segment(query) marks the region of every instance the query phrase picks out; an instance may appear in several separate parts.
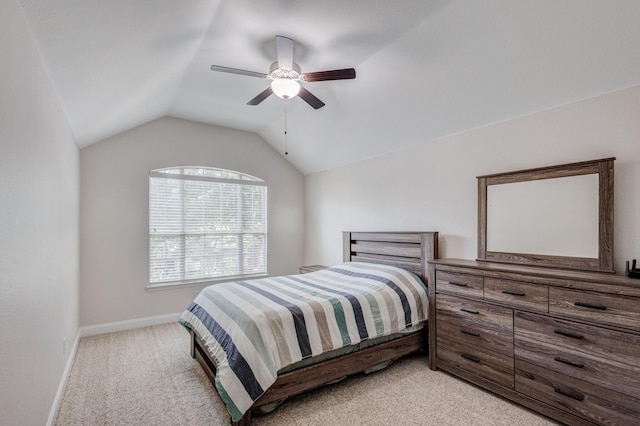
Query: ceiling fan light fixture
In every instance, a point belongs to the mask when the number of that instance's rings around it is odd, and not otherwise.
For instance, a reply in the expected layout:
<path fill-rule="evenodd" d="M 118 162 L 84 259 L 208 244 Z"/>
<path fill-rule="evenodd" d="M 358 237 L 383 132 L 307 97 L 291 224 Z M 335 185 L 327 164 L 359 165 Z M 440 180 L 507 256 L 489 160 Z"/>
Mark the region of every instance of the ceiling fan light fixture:
<path fill-rule="evenodd" d="M 271 84 L 271 88 L 274 94 L 279 97 L 286 100 L 293 98 L 298 95 L 300 89 L 300 85 L 298 81 L 287 78 L 277 78 L 272 80 Z"/>

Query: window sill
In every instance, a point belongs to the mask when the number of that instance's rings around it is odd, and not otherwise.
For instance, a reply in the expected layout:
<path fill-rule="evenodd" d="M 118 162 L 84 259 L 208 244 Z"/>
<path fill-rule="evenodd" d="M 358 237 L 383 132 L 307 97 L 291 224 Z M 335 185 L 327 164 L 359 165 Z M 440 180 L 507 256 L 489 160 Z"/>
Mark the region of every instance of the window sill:
<path fill-rule="evenodd" d="M 248 275 L 231 277 L 216 279 L 199 280 L 186 282 L 173 282 L 153 284 L 149 284 L 145 287 L 147 291 L 155 291 L 168 290 L 180 288 L 201 287 L 229 282 L 268 277 L 268 274 L 256 274 L 252 275 Z"/>

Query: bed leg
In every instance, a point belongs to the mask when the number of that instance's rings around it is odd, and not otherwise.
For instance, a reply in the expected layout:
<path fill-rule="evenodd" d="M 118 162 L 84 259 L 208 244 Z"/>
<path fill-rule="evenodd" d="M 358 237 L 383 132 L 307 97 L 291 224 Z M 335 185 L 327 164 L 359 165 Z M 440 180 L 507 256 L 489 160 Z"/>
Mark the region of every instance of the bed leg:
<path fill-rule="evenodd" d="M 191 330 L 190 328 L 190 353 L 191 357 L 195 359 L 196 358 L 195 349 L 195 333 L 192 328 Z"/>
<path fill-rule="evenodd" d="M 236 422 L 232 422 L 230 423 L 234 426 L 249 426 L 251 421 L 251 410 L 249 410 Z"/>

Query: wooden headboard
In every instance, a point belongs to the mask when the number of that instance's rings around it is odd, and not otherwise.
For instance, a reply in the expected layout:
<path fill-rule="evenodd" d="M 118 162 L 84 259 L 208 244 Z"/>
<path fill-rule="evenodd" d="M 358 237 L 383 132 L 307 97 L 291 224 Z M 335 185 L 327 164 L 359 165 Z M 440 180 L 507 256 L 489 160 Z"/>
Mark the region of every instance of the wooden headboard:
<path fill-rule="evenodd" d="M 429 280 L 428 267 L 428 261 L 438 259 L 438 232 L 343 232 L 343 262 L 353 261 L 386 264 L 403 268 L 417 274 L 426 284 Z"/>
<path fill-rule="evenodd" d="M 435 285 L 429 285 L 435 282 L 435 268 L 428 262 L 438 258 L 438 232 L 343 232 L 343 262 L 354 261 L 386 264 L 406 269 L 418 275 L 428 288 L 428 324 L 427 324 L 429 347 L 434 349 L 436 344 L 435 338 L 436 334 L 435 326 Z M 435 371 L 436 359 L 434 350 L 429 350 L 429 367 Z"/>

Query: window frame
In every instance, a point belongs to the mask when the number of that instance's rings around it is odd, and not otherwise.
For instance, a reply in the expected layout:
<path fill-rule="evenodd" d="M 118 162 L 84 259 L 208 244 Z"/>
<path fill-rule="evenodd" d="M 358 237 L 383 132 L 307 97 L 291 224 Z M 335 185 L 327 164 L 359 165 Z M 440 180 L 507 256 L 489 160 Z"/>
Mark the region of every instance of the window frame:
<path fill-rule="evenodd" d="M 151 170 L 149 174 L 148 201 L 148 279 L 147 290 L 156 290 L 183 287 L 198 286 L 244 279 L 268 276 L 268 186 L 264 180 L 240 171 L 204 166 L 175 166 Z M 176 279 L 152 281 L 154 272 L 153 257 L 155 235 L 153 231 L 153 225 L 152 212 L 154 207 L 152 203 L 152 179 L 169 179 L 195 182 L 200 181 L 243 186 L 252 186 L 263 187 L 261 208 L 255 210 L 261 217 L 262 229 L 257 232 L 244 226 L 235 232 L 188 232 L 186 222 L 188 213 L 185 209 L 186 200 L 184 196 L 185 186 L 181 188 L 182 213 L 177 216 L 181 221 L 181 231 L 176 233 L 164 233 L 160 235 L 173 235 L 179 237 L 183 246 L 179 256 L 175 256 L 180 262 L 179 271 L 182 278 Z M 238 273 L 218 276 L 201 276 L 197 278 L 188 278 L 187 265 L 189 259 L 188 250 L 184 248 L 188 237 L 205 238 L 213 236 L 223 237 L 236 235 L 236 244 Z M 245 272 L 244 252 L 243 247 L 244 237 L 248 235 L 258 235 L 262 240 L 260 244 L 262 249 L 257 252 L 261 259 L 256 264 L 262 268 L 260 272 Z M 245 211 L 241 206 L 240 211 L 234 210 L 237 216 Z M 203 173 L 210 172 L 219 176 L 196 174 Z M 240 187 L 233 191 L 241 191 Z M 244 194 L 240 197 L 244 202 Z M 232 194 L 233 190 L 225 193 Z M 205 257 L 203 251 L 200 256 Z"/>

